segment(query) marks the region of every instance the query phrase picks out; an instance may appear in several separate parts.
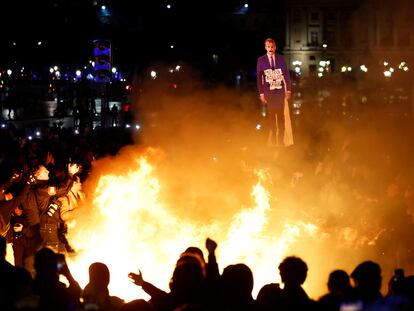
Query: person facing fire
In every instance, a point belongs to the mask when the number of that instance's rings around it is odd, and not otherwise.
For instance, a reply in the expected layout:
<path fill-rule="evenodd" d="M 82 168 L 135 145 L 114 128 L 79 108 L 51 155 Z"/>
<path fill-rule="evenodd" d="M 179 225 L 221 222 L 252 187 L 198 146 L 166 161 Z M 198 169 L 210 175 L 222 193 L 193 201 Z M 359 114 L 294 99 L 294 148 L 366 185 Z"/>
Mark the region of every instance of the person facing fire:
<path fill-rule="evenodd" d="M 272 134 L 273 145 L 285 145 L 284 141 L 285 133 L 285 101 L 289 100 L 291 96 L 291 84 L 290 75 L 284 58 L 281 54 L 276 54 L 276 44 L 274 40 L 269 38 L 264 41 L 266 54 L 258 58 L 257 63 L 257 86 L 260 98 L 260 100 L 265 107 L 266 115 L 264 122 L 264 128 L 267 134 L 270 130 Z"/>
<path fill-rule="evenodd" d="M 33 181 L 25 199 L 21 204 L 23 213 L 27 221 L 27 228 L 24 228 L 28 239 L 27 244 L 27 248 L 36 250 L 44 246 L 50 247 L 58 251 L 63 249 L 62 243 L 59 243 L 58 235 L 59 213 L 55 213 L 59 207 L 58 197 L 64 195 L 69 191 L 70 184 L 68 179 L 68 183 L 59 187 L 51 186 L 49 178 L 49 170 L 43 165 L 39 165 L 35 171 Z M 32 273 L 34 272 L 33 267 L 34 253 L 29 253 L 24 260 L 25 267 Z M 69 176 L 78 172 L 80 168 L 75 164 L 69 164 L 68 169 Z"/>

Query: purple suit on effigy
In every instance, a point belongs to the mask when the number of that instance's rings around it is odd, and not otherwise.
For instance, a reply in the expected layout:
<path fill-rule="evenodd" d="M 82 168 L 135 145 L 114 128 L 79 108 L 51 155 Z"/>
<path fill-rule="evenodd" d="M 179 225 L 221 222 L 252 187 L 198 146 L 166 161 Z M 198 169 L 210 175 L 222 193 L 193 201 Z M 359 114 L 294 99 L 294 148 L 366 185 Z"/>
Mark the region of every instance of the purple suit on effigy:
<path fill-rule="evenodd" d="M 266 129 L 272 130 L 273 134 L 279 133 L 278 137 L 279 145 L 283 141 L 285 126 L 284 112 L 285 96 L 286 91 L 291 91 L 291 83 L 290 76 L 284 57 L 279 54 L 274 54 L 274 67 L 271 63 L 267 54 L 258 58 L 257 63 L 257 86 L 259 94 L 264 94 L 266 100 L 267 110 L 265 124 Z M 276 122 L 275 115 L 277 119 L 277 128 L 276 126 Z"/>

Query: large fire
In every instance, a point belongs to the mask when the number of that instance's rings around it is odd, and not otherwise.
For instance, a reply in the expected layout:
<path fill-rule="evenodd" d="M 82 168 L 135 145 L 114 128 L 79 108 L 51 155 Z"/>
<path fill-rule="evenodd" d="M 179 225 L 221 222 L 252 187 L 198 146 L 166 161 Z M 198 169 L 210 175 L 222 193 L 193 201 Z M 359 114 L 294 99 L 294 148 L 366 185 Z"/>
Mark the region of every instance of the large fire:
<path fill-rule="evenodd" d="M 70 241 L 80 251 L 76 257 L 70 259 L 70 267 L 81 286 L 85 286 L 88 280 L 87 270 L 90 264 L 97 261 L 107 264 L 111 272 L 110 292 L 128 301 L 137 297 L 148 298 L 144 293 L 127 279 L 128 272 L 141 270 L 146 280 L 167 291 L 170 277 L 179 254 L 189 246 L 197 246 L 205 251 L 204 242 L 208 236 L 218 242 L 217 257 L 221 269 L 230 264 L 241 262 L 245 263 L 252 269 L 255 279 L 254 295 L 266 283 L 280 281 L 277 266 L 285 256 L 291 254 L 290 246 L 301 236 L 314 236 L 318 230 L 317 225 L 301 220 L 294 221 L 275 227 L 270 218 L 272 216 L 271 195 L 264 185 L 268 177 L 265 170 L 254 170 L 256 183 L 250 186 L 253 206 L 240 206 L 229 222 L 220 218 L 220 212 L 215 219 L 205 220 L 201 218 L 188 219 L 185 210 L 181 214 L 172 209 L 173 202 L 161 202 L 160 195 L 163 190 L 163 181 L 157 177 L 157 170 L 147 153 L 136 156 L 135 163 L 129 163 L 129 170 L 121 174 L 106 174 L 99 177 L 91 202 L 82 208 L 75 225 L 70 230 Z"/>

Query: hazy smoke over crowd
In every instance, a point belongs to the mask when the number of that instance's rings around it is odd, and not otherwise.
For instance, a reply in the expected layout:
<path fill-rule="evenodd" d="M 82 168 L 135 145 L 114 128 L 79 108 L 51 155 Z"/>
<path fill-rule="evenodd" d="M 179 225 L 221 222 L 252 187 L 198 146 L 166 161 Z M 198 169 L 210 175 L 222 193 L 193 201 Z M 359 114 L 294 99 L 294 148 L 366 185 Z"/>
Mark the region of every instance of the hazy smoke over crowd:
<path fill-rule="evenodd" d="M 90 190 L 95 189 L 99 179 L 106 174 L 126 175 L 136 157 L 145 153 L 154 165 L 161 186 L 159 198 L 180 221 L 172 230 L 181 231 L 187 223 L 203 228 L 202 233 L 218 241 L 218 260 L 221 268 L 234 262 L 222 262 L 220 255 L 231 250 L 225 248 L 226 230 L 234 225 L 234 216 L 254 204 L 251 193 L 257 181 L 256 171 L 260 170 L 264 174 L 263 185 L 270 194 L 269 209 L 265 209 L 263 227 L 255 236 L 255 245 L 248 245 L 238 260 L 250 260 L 247 253 L 251 250 L 263 254 L 272 254 L 278 247 L 283 249 L 283 256 L 292 255 L 300 256 L 308 263 L 309 271 L 306 287 L 314 299 L 326 291 L 326 282 L 329 272 L 339 267 L 349 272 L 362 260 L 370 259 L 380 263 L 386 283 L 395 267 L 404 267 L 409 274 L 414 269 L 410 236 L 414 233 L 411 213 L 414 213 L 412 155 L 414 151 L 412 126 L 409 121 L 412 117 L 411 104 L 386 105 L 379 101 L 378 92 L 362 94 L 371 100 L 363 101 L 352 91 L 355 84 L 344 84 L 331 90 L 331 96 L 321 105 L 316 96 L 310 95 L 306 97 L 299 115 L 292 115 L 295 146 L 278 149 L 268 146 L 264 132 L 255 127 L 261 120 L 261 108 L 254 86 L 245 90 L 202 86 L 201 80 L 186 78 L 172 88 L 169 81 L 156 79 L 143 86 L 143 92 L 134 104 L 135 118 L 141 122 L 142 130 L 136 137 L 136 146 L 125 148 L 115 159 L 104 159 L 96 164 L 94 173 L 87 185 Z M 267 272 L 273 281 L 280 281 L 277 268 L 281 258 L 274 258 L 273 266 Z M 290 239 L 278 240 L 280 244 L 268 242 L 286 234 L 289 228 L 295 232 Z M 203 249 L 202 240 L 187 240 Z M 175 259 L 180 253 L 170 253 L 170 258 Z M 254 262 L 248 262 L 255 274 Z M 256 280 L 256 290 L 263 285 Z M 147 147 L 154 148 L 149 154 Z M 261 244 L 265 249 L 259 250 Z"/>

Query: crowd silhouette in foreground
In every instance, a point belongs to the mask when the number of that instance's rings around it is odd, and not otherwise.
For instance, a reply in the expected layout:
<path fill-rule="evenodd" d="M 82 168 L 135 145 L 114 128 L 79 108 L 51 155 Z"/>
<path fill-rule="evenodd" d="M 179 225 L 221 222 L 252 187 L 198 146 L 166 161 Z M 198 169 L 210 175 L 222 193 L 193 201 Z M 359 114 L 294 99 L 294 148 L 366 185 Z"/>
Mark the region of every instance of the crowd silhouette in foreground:
<path fill-rule="evenodd" d="M 287 310 L 414 310 L 414 275 L 406 276 L 397 273 L 388 283 L 388 291 L 384 296 L 381 292 L 382 275 L 380 265 L 372 261 L 365 261 L 356 266 L 350 275 L 344 270 L 336 270 L 329 274 L 327 293 L 315 301 L 310 298 L 302 286 L 306 280 L 308 269 L 306 262 L 297 256 L 287 256 L 278 266 L 282 284 L 274 283 L 264 285 L 260 290 L 255 300 L 252 295 L 254 276 L 247 264 L 239 263 L 226 266 L 220 275 L 215 255 L 216 242 L 207 237 L 206 244 L 208 258 L 206 262 L 202 250 L 191 245 L 178 258 L 169 284 L 170 292 L 165 292 L 144 279 L 142 273 L 130 273 L 127 277 L 150 296 L 150 300 L 138 299 L 127 302 L 118 297 L 110 295 L 108 288 L 110 281 L 110 271 L 104 263 L 94 262 L 89 267 L 89 283 L 82 289 L 72 275 L 64 256 L 45 246 L 36 252 L 34 260 L 35 275 L 33 279 L 30 272 L 24 268 L 12 265 L 5 260 L 7 240 L 0 236 L 0 285 L 1 310 L 105 310 L 110 311 L 121 310 L 152 311 L 205 310 L 244 310 L 248 311 Z M 61 275 L 67 279 L 67 285 L 58 280 Z"/>

